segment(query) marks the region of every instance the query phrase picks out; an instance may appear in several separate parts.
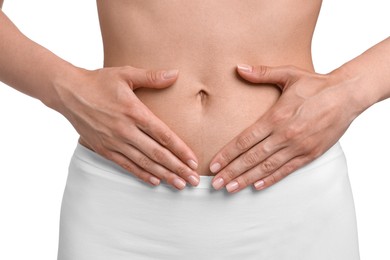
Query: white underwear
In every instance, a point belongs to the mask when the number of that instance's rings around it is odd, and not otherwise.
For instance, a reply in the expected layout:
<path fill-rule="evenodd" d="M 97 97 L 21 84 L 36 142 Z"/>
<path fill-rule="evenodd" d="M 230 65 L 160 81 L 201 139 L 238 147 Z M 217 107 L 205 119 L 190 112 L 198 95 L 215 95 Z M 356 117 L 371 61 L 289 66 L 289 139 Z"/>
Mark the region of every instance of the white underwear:
<path fill-rule="evenodd" d="M 70 164 L 68 177 L 62 203 L 58 260 L 143 260 L 178 259 L 211 260 L 215 259 L 270 260 L 359 260 L 359 254 L 355 211 L 344 154 L 338 142 L 321 157 L 291 174 L 273 186 L 261 191 L 248 187 L 234 194 L 230 194 L 224 189 L 217 191 L 211 186 L 212 176 L 201 176 L 199 187 L 188 186 L 180 191 L 163 182 L 158 186 L 154 187 L 138 179 L 117 165 L 78 143 Z"/>

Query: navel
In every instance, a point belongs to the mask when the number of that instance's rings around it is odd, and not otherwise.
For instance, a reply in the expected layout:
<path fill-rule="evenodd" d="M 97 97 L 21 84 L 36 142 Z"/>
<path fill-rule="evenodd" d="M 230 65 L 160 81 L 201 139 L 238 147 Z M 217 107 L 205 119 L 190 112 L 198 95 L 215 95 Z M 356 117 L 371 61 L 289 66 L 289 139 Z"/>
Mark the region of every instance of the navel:
<path fill-rule="evenodd" d="M 207 101 L 208 95 L 209 95 L 205 90 L 201 89 L 197 94 L 202 104 Z"/>

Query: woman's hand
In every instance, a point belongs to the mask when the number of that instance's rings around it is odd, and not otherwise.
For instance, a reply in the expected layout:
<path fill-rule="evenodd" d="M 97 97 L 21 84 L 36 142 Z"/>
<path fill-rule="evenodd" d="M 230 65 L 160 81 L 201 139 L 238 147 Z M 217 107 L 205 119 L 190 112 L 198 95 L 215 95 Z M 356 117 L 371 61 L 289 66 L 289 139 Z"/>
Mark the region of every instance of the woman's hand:
<path fill-rule="evenodd" d="M 348 81 L 344 81 L 338 76 L 332 74 L 322 75 L 305 71 L 292 66 L 275 67 L 238 65 L 238 73 L 245 79 L 253 83 L 269 83 L 274 84 L 281 88 L 283 94 L 273 107 L 251 126 L 245 130 L 219 151 L 210 163 L 210 170 L 214 173 L 218 172 L 213 179 L 214 188 L 219 189 L 226 185 L 228 192 L 236 192 L 252 184 L 258 191 L 274 184 L 302 166 L 312 161 L 321 155 L 338 141 L 355 117 L 362 112 L 358 105 L 353 102 L 353 84 Z"/>
<path fill-rule="evenodd" d="M 151 71 L 129 67 L 117 67 L 115 68 L 106 68 L 93 71 L 80 70 L 76 79 L 69 79 L 65 82 L 57 82 L 56 89 L 60 107 L 55 108 L 69 120 L 81 136 L 80 142 L 106 158 L 113 161 L 142 180 L 153 185 L 158 185 L 162 179 L 180 190 L 184 188 L 187 181 L 194 185 L 198 185 L 200 176 L 193 170 L 197 168 L 196 157 L 189 147 L 138 99 L 133 90 L 143 87 L 159 89 L 168 87 L 174 83 L 178 75 L 178 70 L 164 71 Z"/>

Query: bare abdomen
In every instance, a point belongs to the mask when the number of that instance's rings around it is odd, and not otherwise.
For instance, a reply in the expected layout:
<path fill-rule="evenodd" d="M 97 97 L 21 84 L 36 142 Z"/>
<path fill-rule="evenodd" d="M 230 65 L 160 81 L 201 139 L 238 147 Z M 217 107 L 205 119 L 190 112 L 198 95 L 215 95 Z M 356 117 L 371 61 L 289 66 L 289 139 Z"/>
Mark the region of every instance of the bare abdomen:
<path fill-rule="evenodd" d="M 135 93 L 145 105 L 174 131 L 195 153 L 199 161 L 198 174 L 203 175 L 210 175 L 209 164 L 213 156 L 226 144 L 243 130 L 252 124 L 266 112 L 278 98 L 280 92 L 276 87 L 268 85 L 250 85 L 240 81 L 236 77 L 232 66 L 227 66 L 224 70 L 227 74 L 216 74 L 214 79 L 209 82 L 203 82 L 193 75 L 182 72 L 174 85 L 167 89 L 161 90 L 153 90 L 139 89 Z"/>
<path fill-rule="evenodd" d="M 255 65 L 294 65 L 313 71 L 311 56 L 311 39 L 322 0 L 290 0 L 206 1 L 202 0 L 184 1 L 157 1 L 149 0 L 135 1 L 131 0 L 105 1 L 97 1 L 104 45 L 105 66 L 130 66 L 147 69 L 179 69 L 179 78 L 173 86 L 162 90 L 137 89 L 136 94 L 143 103 L 175 132 L 195 153 L 199 161 L 198 174 L 203 175 L 210 175 L 208 166 L 213 156 L 226 144 L 265 113 L 279 97 L 280 92 L 275 86 L 249 84 L 238 77 L 235 68 L 237 63 L 245 63 Z"/>

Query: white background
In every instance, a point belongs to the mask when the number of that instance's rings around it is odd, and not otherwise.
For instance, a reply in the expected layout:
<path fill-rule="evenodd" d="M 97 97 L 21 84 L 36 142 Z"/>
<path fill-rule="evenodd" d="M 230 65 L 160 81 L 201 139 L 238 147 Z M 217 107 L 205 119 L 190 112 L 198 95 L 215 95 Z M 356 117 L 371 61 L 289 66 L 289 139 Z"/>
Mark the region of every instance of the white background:
<path fill-rule="evenodd" d="M 68 163 L 77 140 L 77 135 L 65 118 L 47 108 L 40 102 L 24 95 L 0 83 L 0 235 L 0 259 L 55 259 L 57 251 L 59 218 L 62 195 L 66 181 Z M 358 222 L 361 260 L 379 259 L 390 259 L 389 243 L 390 221 L 390 152 L 390 99 L 373 106 L 356 119 L 341 140 L 348 161 L 350 178 L 354 195 Z M 103 59 L 101 41 L 95 1 L 19 0 L 6 0 L 3 9 L 6 13 L 26 35 L 77 66 L 93 69 L 101 67 Z M 390 2 L 386 0 L 324 0 L 313 43 L 313 56 L 317 71 L 323 73 L 329 72 L 390 35 Z"/>

